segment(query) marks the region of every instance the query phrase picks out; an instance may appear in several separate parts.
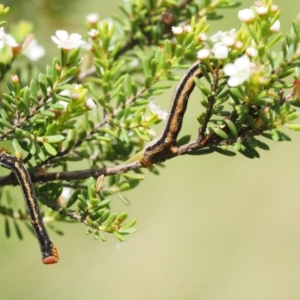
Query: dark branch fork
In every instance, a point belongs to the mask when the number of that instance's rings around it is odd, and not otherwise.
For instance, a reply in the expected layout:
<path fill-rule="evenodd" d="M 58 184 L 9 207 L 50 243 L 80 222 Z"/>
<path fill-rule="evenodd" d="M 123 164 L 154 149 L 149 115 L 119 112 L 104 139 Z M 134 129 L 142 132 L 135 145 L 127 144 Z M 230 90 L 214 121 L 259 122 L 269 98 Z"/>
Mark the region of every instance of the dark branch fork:
<path fill-rule="evenodd" d="M 43 222 L 40 210 L 39 210 L 37 197 L 29 174 L 22 161 L 20 157 L 13 157 L 4 153 L 0 154 L 0 165 L 11 170 L 14 174 L 22 190 L 23 196 L 26 202 L 28 211 L 30 216 L 32 226 L 39 242 L 42 255 L 43 263 L 46 264 L 52 264 L 58 262 L 59 257 L 56 248 L 50 239 L 47 232 Z"/>

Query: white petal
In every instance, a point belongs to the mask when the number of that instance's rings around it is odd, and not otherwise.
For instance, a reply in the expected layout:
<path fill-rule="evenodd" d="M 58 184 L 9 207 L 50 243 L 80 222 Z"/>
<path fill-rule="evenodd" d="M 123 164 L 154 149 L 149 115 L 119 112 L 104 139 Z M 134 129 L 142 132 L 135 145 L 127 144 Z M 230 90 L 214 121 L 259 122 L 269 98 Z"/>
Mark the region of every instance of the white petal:
<path fill-rule="evenodd" d="M 201 60 L 208 58 L 210 54 L 210 51 L 207 49 L 202 49 L 200 50 L 199 50 L 197 54 L 197 58 Z"/>
<path fill-rule="evenodd" d="M 58 45 L 62 42 L 55 36 L 51 36 L 52 41 L 56 44 Z"/>
<path fill-rule="evenodd" d="M 227 80 L 229 81 L 227 82 L 230 87 L 235 87 L 241 84 L 241 83 L 238 77 L 231 77 Z"/>
<path fill-rule="evenodd" d="M 210 39 L 215 43 L 220 42 L 223 36 L 223 32 L 222 31 L 218 31 L 218 32 L 213 35 L 212 35 Z"/>
<path fill-rule="evenodd" d="M 98 22 L 99 20 L 99 15 L 96 13 L 92 13 L 86 16 L 86 18 L 87 22 L 94 24 Z"/>
<path fill-rule="evenodd" d="M 226 46 L 232 46 L 235 42 L 235 38 L 231 36 L 224 36 L 222 39 L 222 43 Z"/>
<path fill-rule="evenodd" d="M 226 65 L 225 65 L 223 69 L 224 73 L 228 76 L 232 76 L 236 74 L 237 73 L 237 69 L 234 64 L 230 63 Z"/>
<path fill-rule="evenodd" d="M 97 107 L 94 101 L 90 98 L 88 98 L 85 103 L 86 107 L 90 110 L 92 110 L 96 108 Z"/>
<path fill-rule="evenodd" d="M 174 35 L 179 35 L 183 33 L 183 29 L 181 27 L 175 26 L 177 27 L 174 26 L 173 25 L 171 29 Z"/>
<path fill-rule="evenodd" d="M 215 57 L 218 59 L 224 59 L 228 57 L 228 53 L 229 51 L 227 47 L 221 43 L 216 43 L 212 50 L 212 53 L 213 51 Z"/>
<path fill-rule="evenodd" d="M 9 46 L 14 47 L 18 46 L 17 42 L 16 41 L 11 35 L 7 34 L 6 34 L 4 38 L 5 45 L 6 44 Z"/>
<path fill-rule="evenodd" d="M 244 55 L 240 57 L 235 60 L 234 64 L 238 70 L 250 69 L 250 60 L 248 56 Z"/>
<path fill-rule="evenodd" d="M 67 31 L 63 30 L 57 30 L 56 32 L 56 36 L 59 40 L 63 41 L 67 40 L 69 35 L 68 35 Z"/>
<path fill-rule="evenodd" d="M 278 20 L 276 20 L 274 24 L 270 27 L 270 30 L 275 33 L 275 32 L 279 32 L 280 30 L 280 21 Z"/>
<path fill-rule="evenodd" d="M 253 12 L 252 9 L 243 9 L 238 12 L 238 17 L 242 22 L 249 23 L 254 20 L 255 17 Z"/>
<path fill-rule="evenodd" d="M 72 33 L 69 38 L 69 40 L 73 42 L 77 42 L 81 39 L 81 35 L 77 33 Z"/>

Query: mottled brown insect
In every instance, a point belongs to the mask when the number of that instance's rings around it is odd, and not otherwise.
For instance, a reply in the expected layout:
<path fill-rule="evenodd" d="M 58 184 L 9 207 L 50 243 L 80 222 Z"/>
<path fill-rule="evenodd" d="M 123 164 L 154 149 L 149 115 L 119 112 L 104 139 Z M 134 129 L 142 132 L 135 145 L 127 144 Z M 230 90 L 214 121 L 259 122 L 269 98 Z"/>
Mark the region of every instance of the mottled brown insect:
<path fill-rule="evenodd" d="M 24 199 L 25 199 L 33 228 L 37 237 L 40 247 L 42 255 L 42 259 L 44 264 L 52 264 L 58 262 L 59 258 L 57 250 L 53 243 L 51 241 L 49 237 L 43 222 L 40 210 L 39 209 L 37 197 L 29 174 L 21 158 L 17 156 L 15 157 L 8 155 L 4 152 L 0 152 L 0 165 L 11 170 L 15 175 L 21 187 Z"/>
<path fill-rule="evenodd" d="M 199 67 L 200 62 L 196 62 L 191 66 L 182 78 L 178 84 L 175 90 L 172 98 L 170 111 L 167 119 L 165 127 L 162 132 L 160 136 L 148 144 L 145 149 L 142 156 L 141 161 L 142 164 L 148 167 L 152 167 L 153 159 L 160 153 L 167 152 L 176 153 L 177 149 L 176 140 L 182 126 L 183 118 L 185 112 L 187 107 L 189 97 L 193 90 L 195 86 L 194 78 L 201 78 L 203 75 Z"/>

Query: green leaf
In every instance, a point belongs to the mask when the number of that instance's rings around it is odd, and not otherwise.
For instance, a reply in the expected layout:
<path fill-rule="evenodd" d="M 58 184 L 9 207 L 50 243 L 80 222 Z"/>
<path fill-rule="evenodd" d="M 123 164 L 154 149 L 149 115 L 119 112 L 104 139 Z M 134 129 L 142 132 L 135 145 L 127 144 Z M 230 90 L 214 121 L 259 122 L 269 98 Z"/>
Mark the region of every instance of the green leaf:
<path fill-rule="evenodd" d="M 2 118 L 1 120 L 0 118 L 0 124 L 7 128 L 12 129 L 13 129 L 13 125 L 12 125 L 6 120 Z"/>
<path fill-rule="evenodd" d="M 269 146 L 261 141 L 260 140 L 256 140 L 257 142 L 257 147 L 259 147 L 261 149 L 266 150 L 270 150 Z"/>
<path fill-rule="evenodd" d="M 191 156 L 196 155 L 194 156 L 199 155 L 205 155 L 213 153 L 215 151 L 211 148 L 201 148 L 203 149 L 199 149 L 191 152 L 186 153 L 189 155 L 193 155 Z"/>
<path fill-rule="evenodd" d="M 150 72 L 150 61 L 148 57 L 146 55 L 143 59 L 142 64 L 143 70 L 145 75 L 148 75 Z"/>
<path fill-rule="evenodd" d="M 97 240 L 99 239 L 100 235 L 98 230 L 95 230 L 94 233 L 94 239 Z"/>
<path fill-rule="evenodd" d="M 53 118 L 55 117 L 55 113 L 51 111 L 47 110 L 44 110 L 40 111 L 41 114 L 45 116 L 47 116 Z"/>
<path fill-rule="evenodd" d="M 47 80 L 45 75 L 41 73 L 39 73 L 38 78 L 39 85 L 45 97 L 46 95 L 47 97 Z"/>
<path fill-rule="evenodd" d="M 203 95 L 207 97 L 210 96 L 211 92 L 211 90 L 205 86 L 199 78 L 195 77 L 194 80 L 194 81 L 196 84 L 198 88 L 203 94 Z"/>
<path fill-rule="evenodd" d="M 45 149 L 49 155 L 54 156 L 58 155 L 57 154 L 57 151 L 51 144 L 47 143 L 43 143 L 43 144 L 45 148 Z"/>
<path fill-rule="evenodd" d="M 23 240 L 23 236 L 21 231 L 19 225 L 18 225 L 16 220 L 14 220 L 14 224 L 17 235 L 20 240 Z"/>
<path fill-rule="evenodd" d="M 8 118 L 8 116 L 6 112 L 3 108 L 1 108 L 0 113 L 1 113 L 1 117 L 5 120 L 9 119 Z"/>
<path fill-rule="evenodd" d="M 124 80 L 124 89 L 125 93 L 127 96 L 131 96 L 132 94 L 132 85 L 131 78 L 129 74 L 126 74 Z"/>
<path fill-rule="evenodd" d="M 94 210 L 97 210 L 106 206 L 111 202 L 111 199 L 105 199 L 101 201 L 96 205 L 95 204 Z"/>
<path fill-rule="evenodd" d="M 135 228 L 129 228 L 125 230 L 119 230 L 118 233 L 122 235 L 126 235 L 131 234 L 136 232 L 138 230 Z"/>
<path fill-rule="evenodd" d="M 33 78 L 30 83 L 30 92 L 33 97 L 37 98 L 38 91 L 38 87 L 37 83 Z"/>
<path fill-rule="evenodd" d="M 234 145 L 234 149 L 237 151 L 240 151 L 242 149 L 242 145 L 241 142 L 237 141 Z"/>
<path fill-rule="evenodd" d="M 228 140 L 229 138 L 226 132 L 221 129 L 216 127 L 217 128 L 212 128 L 215 133 L 216 134 L 220 137 L 225 140 Z"/>
<path fill-rule="evenodd" d="M 82 191 L 79 189 L 75 190 L 75 191 L 69 199 L 66 205 L 67 208 L 71 207 L 77 200 L 78 199 L 78 195 L 81 194 Z"/>
<path fill-rule="evenodd" d="M 106 237 L 102 231 L 100 231 L 100 237 L 103 242 L 106 242 L 107 238 Z"/>
<path fill-rule="evenodd" d="M 56 121 L 53 121 L 48 127 L 47 125 L 47 129 L 45 133 L 45 136 L 50 136 L 57 131 L 58 126 Z"/>
<path fill-rule="evenodd" d="M 144 174 L 136 173 L 122 173 L 124 174 L 120 174 L 123 176 L 130 179 L 140 180 L 144 180 L 145 179 L 145 175 Z"/>
<path fill-rule="evenodd" d="M 6 111 L 10 111 L 11 113 L 15 113 L 15 111 L 11 104 L 8 103 L 10 102 L 6 101 L 8 100 L 2 99 L 2 103 L 4 108 L 5 108 Z"/>
<path fill-rule="evenodd" d="M 216 152 L 223 155 L 228 156 L 236 156 L 236 153 L 232 151 L 225 149 L 223 149 L 219 147 L 212 146 L 211 148 Z"/>
<path fill-rule="evenodd" d="M 294 73 L 295 69 L 293 68 L 292 68 L 288 70 L 280 74 L 279 74 L 278 78 L 281 79 L 286 77 L 289 76 Z"/>
<path fill-rule="evenodd" d="M 120 193 L 117 194 L 118 196 L 125 205 L 129 206 L 131 203 L 129 199 Z M 130 189 L 130 185 L 126 182 L 127 186 L 128 184 L 128 189 Z"/>
<path fill-rule="evenodd" d="M 191 139 L 191 135 L 186 135 L 182 137 L 177 141 L 177 143 L 179 146 L 187 144 L 190 140 Z"/>
<path fill-rule="evenodd" d="M 128 216 L 126 212 L 121 213 L 117 218 L 117 221 L 115 221 L 119 224 L 123 223 L 127 218 L 127 216 Z"/>
<path fill-rule="evenodd" d="M 246 157 L 252 159 L 254 159 L 255 156 L 250 152 L 246 149 L 241 148 L 239 151 L 239 153 L 240 153 Z"/>
<path fill-rule="evenodd" d="M 92 177 L 91 176 L 88 180 L 88 184 L 87 182 L 88 188 L 88 197 L 90 200 L 93 196 L 94 198 L 95 192 L 95 186 L 96 182 L 94 178 Z"/>
<path fill-rule="evenodd" d="M 129 222 L 123 225 L 123 226 L 119 229 L 123 231 L 128 229 L 132 227 L 136 224 L 136 219 L 134 219 Z"/>
<path fill-rule="evenodd" d="M 275 141 L 279 141 L 280 139 L 280 137 L 279 132 L 274 129 L 271 130 L 272 139 Z"/>
<path fill-rule="evenodd" d="M 65 136 L 61 135 L 54 135 L 52 136 L 47 136 L 45 137 L 48 143 L 52 144 L 53 143 L 58 143 L 64 140 L 65 140 Z"/>
<path fill-rule="evenodd" d="M 64 235 L 64 232 L 51 224 L 48 224 L 48 227 L 57 234 L 61 236 Z"/>
<path fill-rule="evenodd" d="M 99 221 L 102 215 L 106 209 L 104 208 L 98 210 L 100 211 L 96 211 L 96 208 L 93 208 L 93 211 L 95 211 L 95 213 L 91 214 L 90 215 L 91 220 L 98 220 L 99 218 Z"/>
<path fill-rule="evenodd" d="M 114 213 L 110 215 L 107 221 L 106 226 L 107 227 L 111 225 L 117 218 L 117 213 Z"/>
<path fill-rule="evenodd" d="M 35 146 L 36 142 L 31 140 L 30 140 L 28 144 L 28 149 L 31 155 L 35 155 L 36 153 L 36 144 Z"/>
<path fill-rule="evenodd" d="M 260 158 L 260 156 L 258 152 L 259 151 L 257 151 L 253 148 L 251 146 L 248 142 L 244 142 L 243 145 L 245 148 L 245 150 L 253 155 L 253 157 Z"/>
<path fill-rule="evenodd" d="M 229 129 L 234 136 L 237 136 L 238 134 L 237 128 L 236 127 L 234 123 L 229 119 L 225 119 L 225 123 L 226 123 Z"/>
<path fill-rule="evenodd" d="M 6 99 L 8 103 L 15 104 L 16 104 L 16 99 L 10 95 L 5 93 L 3 93 L 2 96 Z"/>
<path fill-rule="evenodd" d="M 106 212 L 105 210 L 101 217 L 99 221 L 101 223 L 105 222 L 109 216 L 110 214 L 110 212 L 107 208 Z"/>
<path fill-rule="evenodd" d="M 5 221 L 5 233 L 7 238 L 9 238 L 11 235 L 10 227 L 8 218 L 6 216 Z"/>
<path fill-rule="evenodd" d="M 14 138 L 12 141 L 13 149 L 14 147 L 15 152 L 17 152 L 21 154 L 23 153 L 23 150 L 19 143 L 17 139 Z"/>
<path fill-rule="evenodd" d="M 43 161 L 45 161 L 46 158 L 44 153 L 42 149 L 39 145 L 40 144 L 36 143 L 37 152 L 37 156 Z"/>
<path fill-rule="evenodd" d="M 124 242 L 125 242 L 125 238 L 120 234 L 117 232 L 115 231 L 113 232 L 115 236 L 116 236 L 119 241 Z"/>
<path fill-rule="evenodd" d="M 300 124 L 287 124 L 287 127 L 292 130 L 296 131 L 300 131 Z"/>

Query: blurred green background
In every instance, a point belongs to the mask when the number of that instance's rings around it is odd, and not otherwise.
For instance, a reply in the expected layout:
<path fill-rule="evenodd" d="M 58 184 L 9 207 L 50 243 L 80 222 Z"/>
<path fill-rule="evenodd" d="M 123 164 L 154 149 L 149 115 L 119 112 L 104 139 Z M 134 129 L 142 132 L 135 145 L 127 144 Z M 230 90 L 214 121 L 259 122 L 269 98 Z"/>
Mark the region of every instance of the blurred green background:
<path fill-rule="evenodd" d="M 25 237 L 21 243 L 14 234 L 9 240 L 4 235 L 4 230 L 0 230 L 0 300 L 21 299 L 109 299 L 143 299 L 147 300 L 158 299 L 253 300 L 295 300 L 300 298 L 300 211 L 299 156 L 300 134 L 290 132 L 293 142 L 278 143 L 270 142 L 271 152 L 260 151 L 261 159 L 249 160 L 239 155 L 231 158 L 216 154 L 198 157 L 180 157 L 167 162 L 160 176 L 154 176 L 147 172 L 147 178 L 139 187 L 126 195 L 133 203 L 128 208 L 117 200 L 113 204 L 113 210 L 128 212 L 130 218 L 137 217 L 138 233 L 128 237 L 126 244 L 119 243 L 114 236 L 110 236 L 107 242 L 96 241 L 90 236 L 85 236 L 83 224 L 69 225 L 58 224 L 66 234 L 61 237 L 51 232 L 52 239 L 58 247 L 61 259 L 58 265 L 46 266 L 41 263 L 37 242 L 32 234 L 23 229 Z M 84 33 L 83 21 L 88 13 L 98 12 L 101 18 L 108 17 L 114 12 L 119 13 L 116 0 L 104 1 L 97 0 L 45 1 L 9 1 L 3 2 L 12 7 L 11 20 L 25 18 L 34 22 L 37 39 L 50 52 L 48 63 L 55 52 L 60 54 L 49 38 L 58 29 L 65 29 L 71 32 Z M 283 32 L 288 32 L 292 21 L 300 11 L 300 4 L 296 1 L 278 0 L 275 4 L 279 5 L 282 11 L 281 23 Z M 236 10 L 221 11 L 229 18 L 212 22 L 210 33 L 240 26 Z M 187 133 L 196 126 L 197 95 L 193 95 L 189 105 L 183 132 Z M 169 107 L 170 91 L 158 100 L 165 109 Z M 243 8 L 250 7 L 254 1 L 243 1 Z M 4 228 L 4 218 L 0 215 L 0 226 Z"/>

